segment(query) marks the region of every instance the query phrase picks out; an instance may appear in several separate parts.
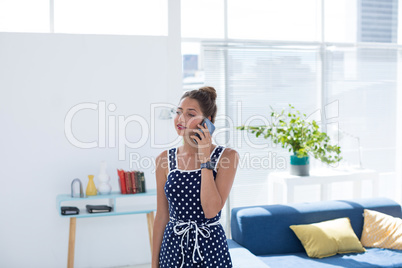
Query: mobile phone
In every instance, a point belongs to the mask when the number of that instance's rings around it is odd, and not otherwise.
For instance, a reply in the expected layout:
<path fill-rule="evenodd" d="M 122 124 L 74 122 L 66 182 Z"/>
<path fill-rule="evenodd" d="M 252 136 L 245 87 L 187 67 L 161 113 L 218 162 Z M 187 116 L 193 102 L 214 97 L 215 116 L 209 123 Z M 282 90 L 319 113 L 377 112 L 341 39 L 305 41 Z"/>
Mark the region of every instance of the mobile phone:
<path fill-rule="evenodd" d="M 201 123 L 201 124 L 203 127 L 206 122 L 207 126 L 207 127 L 210 133 L 210 135 L 212 135 L 215 129 L 215 127 L 211 121 L 207 118 L 205 118 Z M 201 139 L 200 135 L 197 133 L 195 133 L 196 136 Z M 197 140 L 195 139 L 192 140 L 197 144 L 198 144 Z M 198 129 L 202 132 L 203 132 L 202 129 Z"/>

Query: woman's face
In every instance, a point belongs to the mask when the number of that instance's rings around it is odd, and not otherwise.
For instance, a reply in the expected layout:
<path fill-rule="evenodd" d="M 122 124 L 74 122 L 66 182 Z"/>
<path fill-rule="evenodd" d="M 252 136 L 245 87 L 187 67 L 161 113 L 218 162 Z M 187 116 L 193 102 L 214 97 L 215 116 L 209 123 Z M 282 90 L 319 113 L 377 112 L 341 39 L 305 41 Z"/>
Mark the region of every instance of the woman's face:
<path fill-rule="evenodd" d="M 181 136 L 189 136 L 194 134 L 193 129 L 197 129 L 200 127 L 196 126 L 201 123 L 204 117 L 202 113 L 199 105 L 197 100 L 186 97 L 186 98 L 182 99 L 179 104 L 176 110 L 176 115 L 174 119 L 174 122 L 177 133 Z"/>

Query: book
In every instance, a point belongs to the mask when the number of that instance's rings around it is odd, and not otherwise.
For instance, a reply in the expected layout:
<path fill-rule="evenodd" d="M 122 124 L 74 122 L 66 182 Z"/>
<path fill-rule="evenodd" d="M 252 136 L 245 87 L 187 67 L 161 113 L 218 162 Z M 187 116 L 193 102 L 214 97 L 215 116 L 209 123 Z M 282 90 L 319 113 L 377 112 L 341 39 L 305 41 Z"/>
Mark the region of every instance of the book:
<path fill-rule="evenodd" d="M 122 194 L 130 194 L 141 193 L 145 193 L 146 191 L 144 172 L 142 171 L 137 170 L 133 171 L 126 171 L 122 169 L 117 169 L 118 174 L 119 178 L 118 181 L 120 186 L 120 190 Z"/>
<path fill-rule="evenodd" d="M 146 192 L 145 187 L 145 181 L 144 172 L 140 171 L 138 173 L 140 189 L 141 194 L 142 193 Z"/>
<path fill-rule="evenodd" d="M 145 177 L 144 172 L 141 172 L 141 185 L 142 193 L 145 193 L 146 191 Z"/>
<path fill-rule="evenodd" d="M 141 181 L 142 176 L 142 172 L 140 171 L 138 171 L 138 176 L 137 174 L 138 178 L 139 192 L 142 193 L 143 193 L 143 187 Z"/>
<path fill-rule="evenodd" d="M 136 180 L 138 193 L 142 193 L 141 178 L 141 173 L 140 171 L 136 171 Z"/>
<path fill-rule="evenodd" d="M 137 181 L 136 176 L 137 178 L 136 171 L 130 171 L 131 176 L 132 186 L 133 191 L 132 193 L 134 194 L 138 192 L 138 185 L 136 179 Z"/>
<path fill-rule="evenodd" d="M 125 171 L 125 176 L 126 186 L 126 190 L 127 194 L 132 194 L 133 192 L 132 187 L 131 172 L 127 171 Z"/>
<path fill-rule="evenodd" d="M 120 169 L 120 171 L 118 168 L 117 172 L 118 170 L 119 181 L 120 189 L 122 194 L 127 194 L 126 183 L 125 178 L 125 174 L 124 170 Z"/>

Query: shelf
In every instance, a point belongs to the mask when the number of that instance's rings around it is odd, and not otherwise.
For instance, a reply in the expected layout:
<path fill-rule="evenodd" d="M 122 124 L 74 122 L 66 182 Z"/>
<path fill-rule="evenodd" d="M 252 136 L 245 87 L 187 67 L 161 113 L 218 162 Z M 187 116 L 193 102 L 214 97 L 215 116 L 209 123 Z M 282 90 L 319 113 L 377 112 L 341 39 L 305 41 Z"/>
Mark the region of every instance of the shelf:
<path fill-rule="evenodd" d="M 78 218 L 99 217 L 110 216 L 127 215 L 134 214 L 149 213 L 156 210 L 156 199 L 152 204 L 130 205 L 129 208 L 123 209 L 116 205 L 116 201 L 119 199 L 134 198 L 132 199 L 143 197 L 156 196 L 156 189 L 149 189 L 146 193 L 128 194 L 122 194 L 119 192 L 113 192 L 107 195 L 102 195 L 79 197 L 71 197 L 71 194 L 63 194 L 57 195 L 56 200 L 56 205 L 58 212 L 61 217 L 69 218 L 74 217 Z M 77 215 L 61 215 L 61 209 L 62 203 L 70 202 L 89 203 L 93 200 L 100 200 L 103 199 L 108 200 L 113 209 L 111 212 L 97 213 L 88 213 L 84 207 L 80 207 L 80 213 Z"/>
<path fill-rule="evenodd" d="M 98 213 L 89 213 L 85 210 L 84 209 L 80 209 L 80 213 L 77 215 L 61 215 L 60 209 L 59 208 L 59 213 L 61 217 L 70 218 L 72 217 L 81 218 L 100 217 L 111 216 L 127 215 L 136 214 L 149 213 L 156 210 L 156 207 L 153 205 L 148 205 L 144 206 L 144 205 L 139 206 L 137 205 L 138 206 L 133 206 L 133 209 L 128 211 L 124 211 L 114 210 L 112 212 Z"/>
<path fill-rule="evenodd" d="M 156 195 L 156 189 L 150 189 L 146 191 L 148 192 L 143 193 L 131 194 L 122 194 L 119 192 L 112 192 L 111 194 L 103 195 L 99 194 L 95 196 L 86 196 L 82 198 L 78 197 L 71 197 L 71 194 L 61 194 L 57 196 L 57 202 L 71 201 L 84 200 L 104 199 L 125 198 L 135 197 L 146 196 L 152 196 Z"/>

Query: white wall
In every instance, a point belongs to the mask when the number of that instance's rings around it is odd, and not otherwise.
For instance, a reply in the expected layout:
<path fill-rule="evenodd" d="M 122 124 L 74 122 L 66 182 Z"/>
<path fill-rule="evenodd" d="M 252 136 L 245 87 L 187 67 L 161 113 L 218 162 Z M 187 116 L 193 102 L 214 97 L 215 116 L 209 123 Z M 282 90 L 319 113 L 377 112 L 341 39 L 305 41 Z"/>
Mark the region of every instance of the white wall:
<path fill-rule="evenodd" d="M 176 104 L 181 94 L 180 38 L 158 37 L 7 33 L 0 33 L 0 179 L 2 183 L 0 190 L 0 199 L 2 206 L 0 225 L 0 267 L 65 267 L 67 263 L 67 253 L 69 220 L 59 216 L 56 210 L 56 194 L 69 193 L 71 181 L 75 178 L 80 178 L 86 187 L 88 174 L 98 174 L 100 161 L 105 160 L 108 165 L 107 170 L 112 179 L 113 190 L 118 191 L 116 168 L 130 169 L 129 154 L 136 152 L 143 157 L 155 157 L 161 152 L 162 148 L 152 148 L 148 135 L 146 144 L 137 149 L 126 148 L 126 160 L 119 160 L 119 139 L 116 137 L 116 148 L 106 141 L 104 149 L 99 142 L 96 148 L 84 149 L 74 146 L 65 136 L 65 118 L 69 110 L 77 104 L 86 103 L 98 104 L 102 101 L 115 104 L 117 108 L 114 112 L 106 111 L 106 119 L 131 116 L 138 115 L 151 125 L 151 103 L 167 103 Z M 77 232 L 75 258 L 75 267 L 108 267 L 146 263 L 151 260 L 145 214 L 139 215 L 77 219 Z M 72 122 L 73 134 L 82 141 L 98 141 L 98 110 L 86 110 L 76 113 Z M 156 141 L 160 144 L 174 139 L 175 135 L 172 121 L 163 121 L 155 118 Z M 126 138 L 134 143 L 147 133 L 142 133 L 138 123 L 132 122 L 126 127 Z M 155 188 L 153 166 L 147 168 L 135 166 L 131 168 L 145 170 L 147 188 Z M 117 128 L 111 133 L 117 136 L 123 132 Z M 106 123 L 106 129 L 111 126 Z"/>

